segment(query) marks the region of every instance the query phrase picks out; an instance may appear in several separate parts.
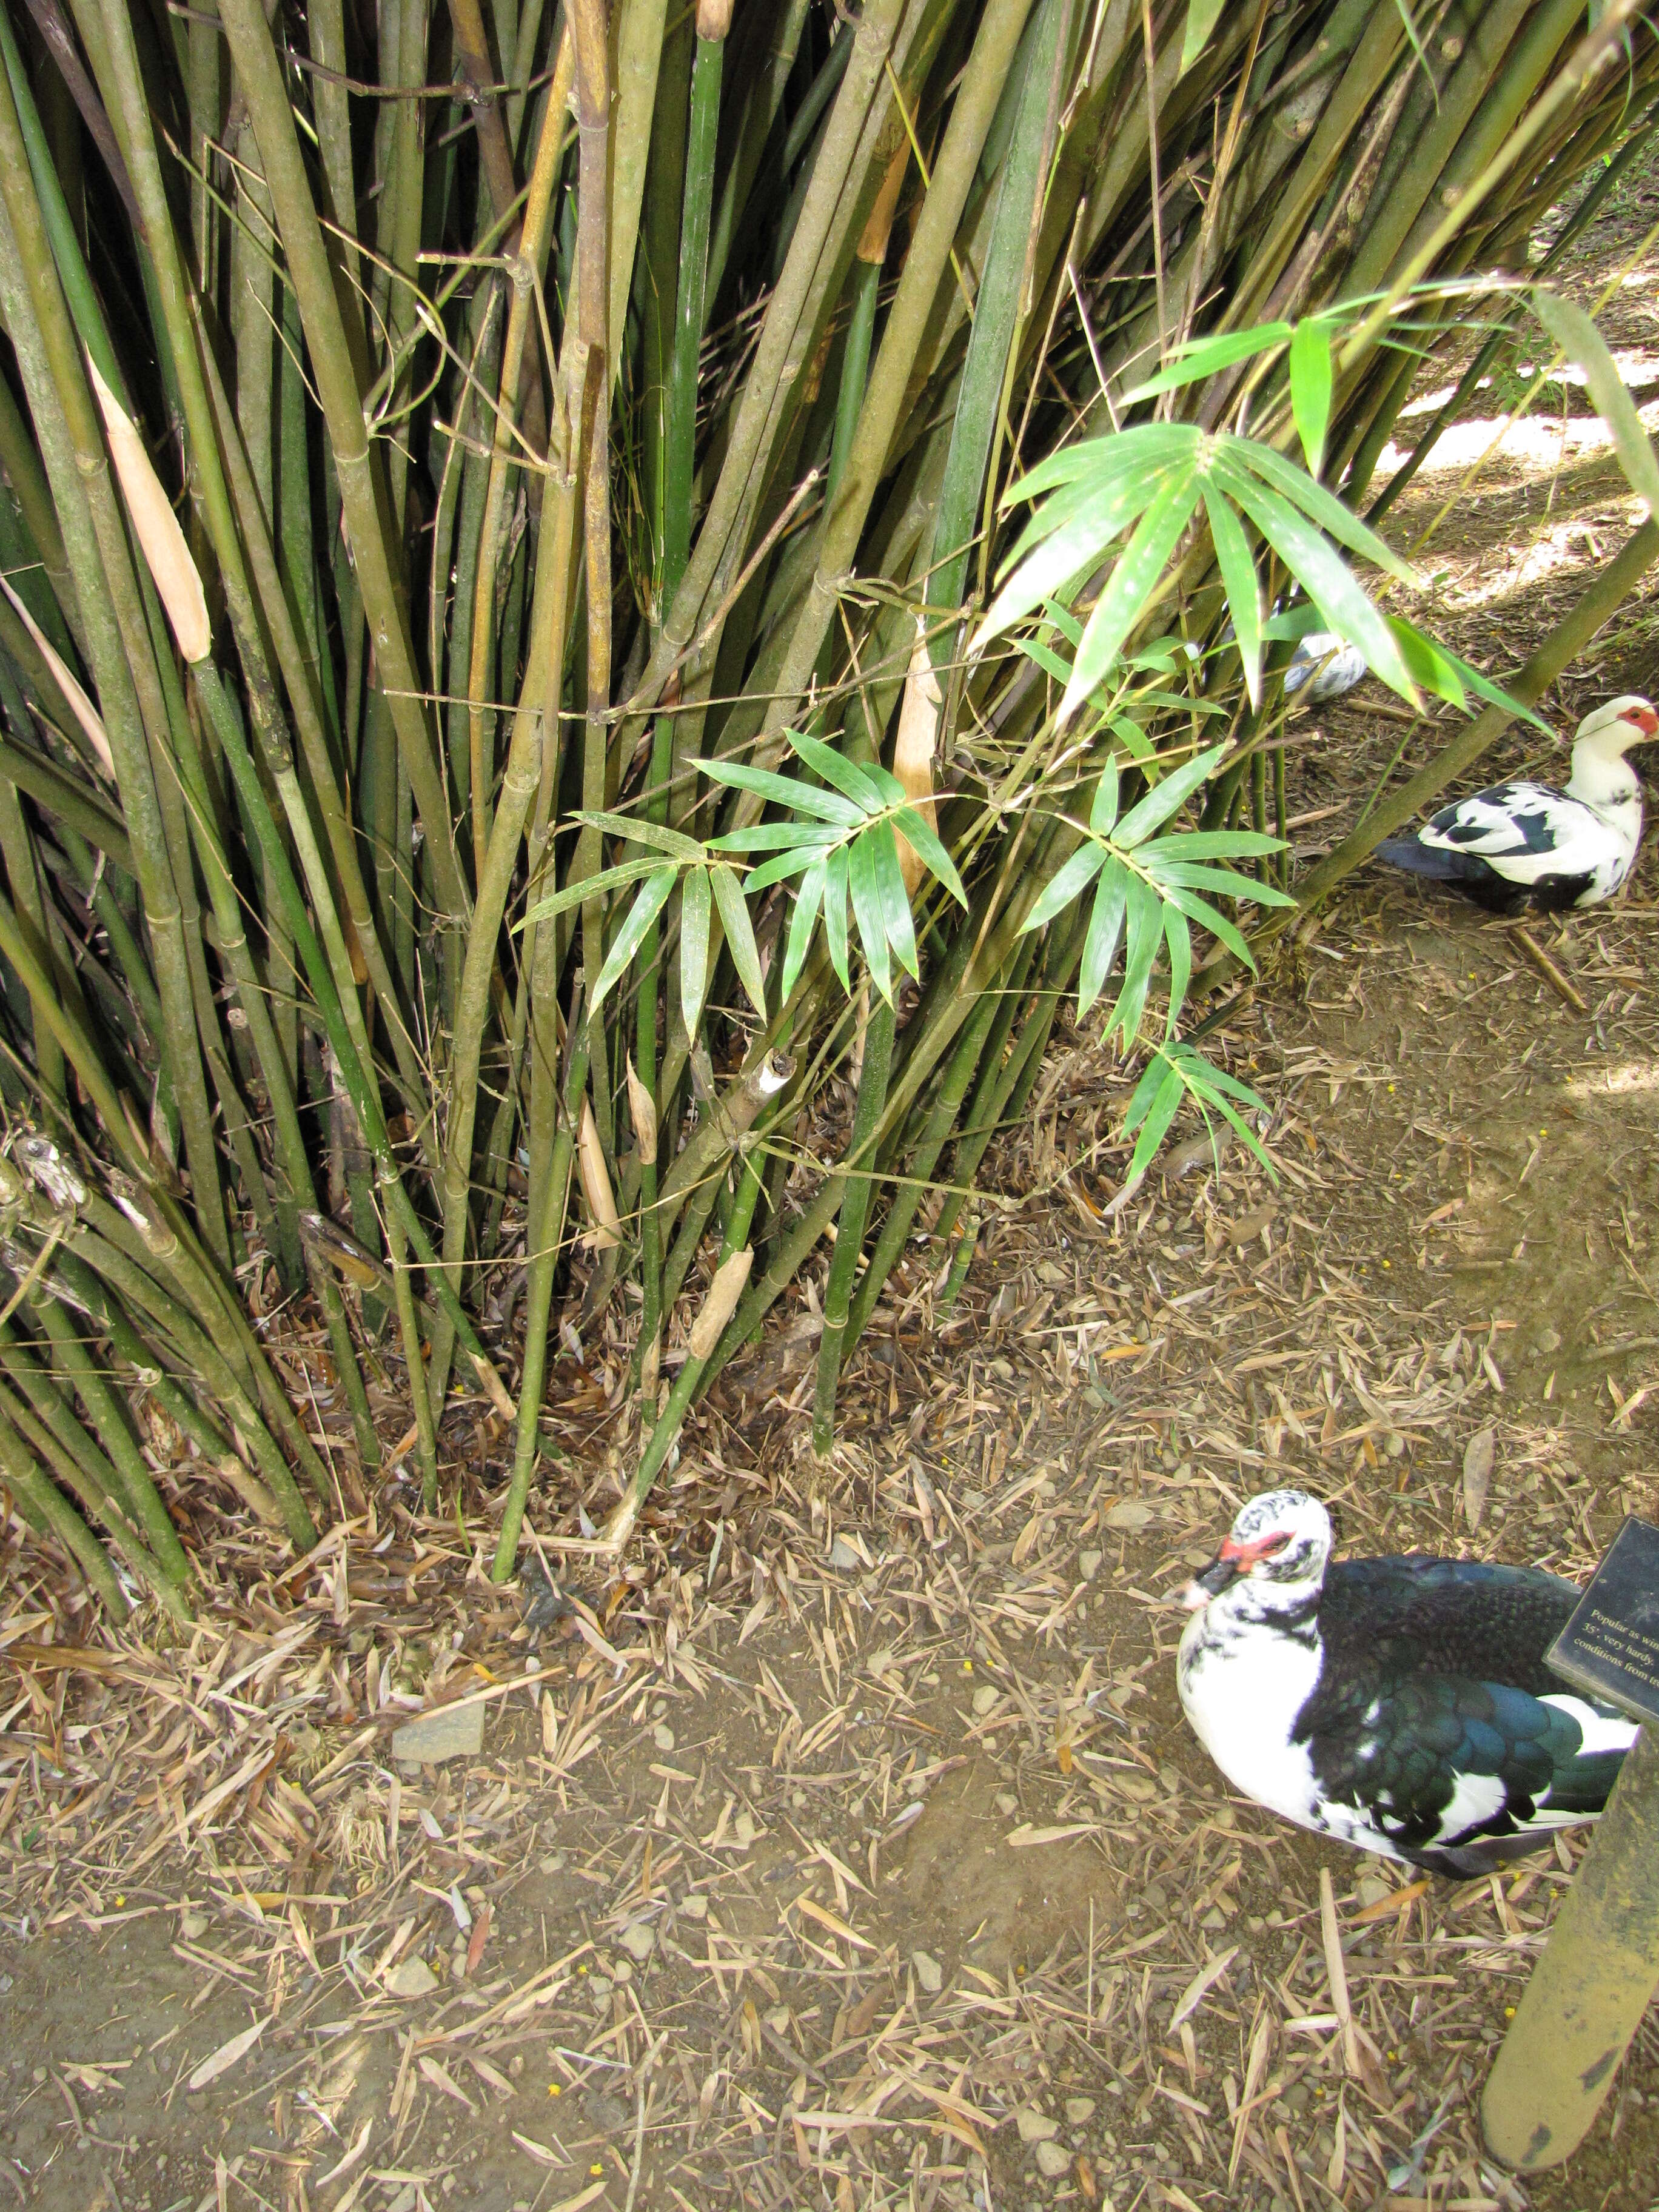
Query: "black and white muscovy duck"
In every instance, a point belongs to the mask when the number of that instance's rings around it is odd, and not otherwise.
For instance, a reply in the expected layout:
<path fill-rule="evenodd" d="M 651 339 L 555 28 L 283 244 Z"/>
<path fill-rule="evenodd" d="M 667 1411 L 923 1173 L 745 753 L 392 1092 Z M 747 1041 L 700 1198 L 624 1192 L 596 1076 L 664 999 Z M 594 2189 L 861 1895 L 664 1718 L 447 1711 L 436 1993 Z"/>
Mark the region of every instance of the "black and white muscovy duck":
<path fill-rule="evenodd" d="M 1368 665 L 1363 652 L 1333 632 L 1311 631 L 1297 641 L 1282 681 L 1285 700 L 1299 696 L 1304 705 L 1323 704 L 1340 697 L 1357 686 L 1367 673 Z"/>
<path fill-rule="evenodd" d="M 1375 848 L 1377 857 L 1407 872 L 1450 884 L 1491 911 L 1516 912 L 1529 902 L 1548 911 L 1593 906 L 1614 895 L 1631 872 L 1643 831 L 1643 811 L 1638 779 L 1624 757 L 1627 749 L 1659 737 L 1659 717 L 1645 697 L 1626 694 L 1599 708 L 1581 723 L 1573 748 L 1571 774 L 1565 793 L 1526 781 L 1493 787 L 1446 806 L 1411 836 L 1384 840 Z"/>
<path fill-rule="evenodd" d="M 1182 1595 L 1194 1612 L 1179 1644 L 1178 1686 L 1188 1720 L 1217 1765 L 1238 1791 L 1296 1824 L 1366 1850 L 1456 1877 L 1486 1873 L 1559 1827 L 1595 1817 L 1602 1809 L 1637 1724 L 1613 1711 L 1565 1690 L 1543 1658 L 1579 1600 L 1575 1585 L 1542 1571 L 1415 1555 L 1331 1562 L 1332 1526 L 1324 1504 L 1297 1490 L 1260 1494 L 1243 1507 L 1217 1559 Z"/>

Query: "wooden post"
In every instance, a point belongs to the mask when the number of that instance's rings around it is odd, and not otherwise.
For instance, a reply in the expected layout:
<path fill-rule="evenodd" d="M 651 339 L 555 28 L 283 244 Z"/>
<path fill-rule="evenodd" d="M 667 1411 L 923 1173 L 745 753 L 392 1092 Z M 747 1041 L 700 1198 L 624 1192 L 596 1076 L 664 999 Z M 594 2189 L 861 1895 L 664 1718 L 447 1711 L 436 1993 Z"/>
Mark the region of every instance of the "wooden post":
<path fill-rule="evenodd" d="M 1577 2149 L 1595 2118 L 1619 2065 L 1659 1984 L 1659 1728 L 1650 1723 L 1636 1739 L 1536 1965 L 1485 2090 L 1481 2112 L 1486 2142 L 1497 2157 L 1513 2168 L 1529 2172 L 1559 2164 Z"/>

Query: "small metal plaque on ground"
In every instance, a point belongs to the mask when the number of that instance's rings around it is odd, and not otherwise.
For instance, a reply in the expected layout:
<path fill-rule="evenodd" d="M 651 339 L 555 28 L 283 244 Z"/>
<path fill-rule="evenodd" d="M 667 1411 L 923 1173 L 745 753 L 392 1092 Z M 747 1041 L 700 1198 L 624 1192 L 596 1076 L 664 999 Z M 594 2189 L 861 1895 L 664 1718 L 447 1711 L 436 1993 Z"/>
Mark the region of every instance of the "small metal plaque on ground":
<path fill-rule="evenodd" d="M 1644 1721 L 1659 1721 L 1659 1528 L 1633 1516 L 1627 1518 L 1566 1626 L 1547 1656 L 1548 1664 L 1571 1685 Z"/>

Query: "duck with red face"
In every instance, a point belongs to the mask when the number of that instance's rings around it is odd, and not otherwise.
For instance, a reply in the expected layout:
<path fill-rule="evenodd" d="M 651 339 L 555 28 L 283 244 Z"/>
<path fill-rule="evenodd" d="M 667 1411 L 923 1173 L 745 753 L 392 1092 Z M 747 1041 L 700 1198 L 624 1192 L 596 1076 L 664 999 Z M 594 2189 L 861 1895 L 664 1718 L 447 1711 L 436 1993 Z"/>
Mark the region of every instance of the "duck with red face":
<path fill-rule="evenodd" d="M 1253 1498 L 1242 1510 L 1214 1560 L 1182 1593 L 1192 1613 L 1178 1649 L 1178 1686 L 1188 1720 L 1217 1765 L 1239 1792 L 1298 1825 L 1366 1850 L 1459 1876 L 1482 1872 L 1601 1810 L 1636 1729 L 1623 1715 L 1564 1690 L 1544 1658 L 1581 1595 L 1573 1584 L 1537 1570 L 1414 1555 L 1333 1562 L 1331 1519 L 1319 1500 L 1285 1489 Z"/>
<path fill-rule="evenodd" d="M 1659 736 L 1659 716 L 1646 698 L 1626 694 L 1601 707 L 1581 722 L 1574 744 L 1570 777 L 1564 792 L 1527 781 L 1493 787 L 1443 808 L 1413 834 L 1379 842 L 1376 856 L 1397 868 L 1450 886 L 1490 910 L 1514 913 L 1529 905 L 1548 911 L 1590 907 L 1610 898 L 1623 886 L 1635 862 L 1644 826 L 1641 787 L 1626 754 Z"/>

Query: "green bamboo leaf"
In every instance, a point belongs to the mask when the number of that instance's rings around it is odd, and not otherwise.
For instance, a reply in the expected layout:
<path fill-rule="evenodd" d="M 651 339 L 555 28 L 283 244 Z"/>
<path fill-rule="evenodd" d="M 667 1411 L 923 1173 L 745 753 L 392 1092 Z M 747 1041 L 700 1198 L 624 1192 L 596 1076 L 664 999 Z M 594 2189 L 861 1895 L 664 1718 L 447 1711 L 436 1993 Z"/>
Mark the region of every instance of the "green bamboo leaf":
<path fill-rule="evenodd" d="M 793 750 L 811 771 L 859 808 L 863 818 L 879 811 L 884 802 L 882 793 L 866 769 L 823 742 L 804 733 L 787 729 L 785 734 Z"/>
<path fill-rule="evenodd" d="M 1203 1096 L 1205 1103 L 1214 1108 L 1228 1121 L 1265 1170 L 1274 1186 L 1279 1185 L 1280 1177 L 1255 1127 L 1223 1097 Z M 1252 1092 L 1249 1096 L 1255 1110 L 1267 1111 L 1265 1103 Z"/>
<path fill-rule="evenodd" d="M 1155 757 L 1156 749 L 1141 726 L 1127 714 L 1118 714 L 1111 717 L 1109 726 L 1124 743 L 1133 759 L 1144 763 Z"/>
<path fill-rule="evenodd" d="M 1294 898 L 1271 884 L 1235 872 L 1188 862 L 1163 860 L 1158 848 L 1142 856 L 1146 866 L 1158 881 L 1182 889 L 1202 890 L 1268 906 L 1294 906 Z M 1273 849 L 1279 849 L 1278 841 L 1269 841 Z"/>
<path fill-rule="evenodd" d="M 531 921 L 552 918 L 616 889 L 654 874 L 663 866 L 659 857 L 641 855 L 573 884 L 569 884 L 530 907 L 513 927 L 519 931 Z"/>
<path fill-rule="evenodd" d="M 1128 633 L 1139 618 L 1193 512 L 1198 495 L 1196 476 L 1189 465 L 1164 477 L 1115 565 L 1090 618 L 1057 719 L 1062 726 L 1085 701 L 1115 659 Z"/>
<path fill-rule="evenodd" d="M 1636 405 L 1593 319 L 1571 301 L 1538 285 L 1529 295 L 1534 312 L 1557 347 L 1583 372 L 1588 392 L 1610 433 L 1620 463 L 1633 490 L 1641 497 L 1651 517 L 1659 521 L 1659 457 L 1642 425 Z"/>
<path fill-rule="evenodd" d="M 1170 774 L 1143 797 L 1118 825 L 1115 842 L 1125 850 L 1135 847 L 1174 814 L 1212 772 L 1225 749 L 1224 745 L 1209 748 Z"/>
<path fill-rule="evenodd" d="M 1042 927 L 1065 909 L 1099 872 L 1109 856 L 1103 847 L 1091 843 L 1084 845 L 1070 855 L 1043 889 L 1022 926 L 1022 933 Z"/>
<path fill-rule="evenodd" d="M 1266 1113 L 1266 1103 L 1254 1090 L 1203 1058 L 1192 1046 L 1184 1044 L 1178 1049 L 1190 1057 L 1202 1073 L 1202 1081 L 1218 1103 L 1224 1096 L 1235 1099 L 1253 1111 Z"/>
<path fill-rule="evenodd" d="M 708 840 L 706 853 L 730 852 L 739 853 L 785 850 L 803 844 L 828 846 L 840 841 L 845 833 L 842 826 L 838 824 L 791 821 L 751 823 Z"/>
<path fill-rule="evenodd" d="M 1192 963 L 1191 935 L 1188 922 L 1179 908 L 1170 902 L 1164 906 L 1163 918 L 1164 935 L 1168 950 L 1170 977 L 1166 1034 L 1173 1036 L 1178 1015 L 1184 1002 L 1191 976 Z"/>
<path fill-rule="evenodd" d="M 1460 707 L 1466 707 L 1468 692 L 1518 719 L 1528 720 L 1545 736 L 1554 737 L 1549 724 L 1537 713 L 1439 641 L 1431 640 L 1405 617 L 1391 615 L 1386 617 L 1401 647 L 1402 657 L 1422 687 Z"/>
<path fill-rule="evenodd" d="M 1201 55 L 1207 45 L 1226 3 L 1226 0 L 1189 0 L 1179 72 L 1183 75 Z"/>
<path fill-rule="evenodd" d="M 967 907 L 966 895 L 957 871 L 932 826 L 918 811 L 907 805 L 895 814 L 892 826 L 904 836 L 925 866 L 961 905 Z"/>
<path fill-rule="evenodd" d="M 1162 708 L 1182 714 L 1225 718 L 1229 710 L 1215 702 L 1195 696 L 1155 688 L 1134 690 L 1132 702 L 1138 709 Z"/>
<path fill-rule="evenodd" d="M 1411 565 L 1337 498 L 1293 463 L 1267 445 L 1229 434 L 1216 441 L 1220 450 L 1212 461 L 1211 475 L 1217 481 L 1228 482 L 1237 471 L 1272 487 L 1322 531 L 1364 560 L 1407 585 L 1415 586 L 1419 580 Z"/>
<path fill-rule="evenodd" d="M 1000 496 L 1000 507 L 1004 514 L 1062 485 L 1079 484 L 1092 495 L 1117 471 L 1141 471 L 1192 452 L 1194 428 L 1185 423 L 1141 424 L 1060 448 L 1010 485 Z"/>
<path fill-rule="evenodd" d="M 1109 1032 L 1116 1028 L 1127 1045 L 1133 1043 L 1139 1030 L 1155 959 L 1162 939 L 1162 902 L 1157 891 L 1139 876 L 1130 875 L 1127 889 L 1127 943 L 1125 979 L 1108 1026 Z"/>
<path fill-rule="evenodd" d="M 1164 1079 L 1166 1070 L 1188 1048 L 1165 1045 L 1155 1048 L 1145 1065 L 1139 1079 L 1125 1110 L 1123 1125 L 1125 1133 L 1132 1134 L 1141 1124 Z"/>
<path fill-rule="evenodd" d="M 1127 1172 L 1129 1181 L 1144 1173 L 1156 1154 L 1175 1118 L 1185 1091 L 1179 1070 L 1172 1066 L 1166 1068 L 1139 1131 Z"/>
<path fill-rule="evenodd" d="M 1122 940 L 1129 873 L 1121 862 L 1114 860 L 1106 867 L 1097 891 L 1079 970 L 1078 1017 L 1080 1021 L 1097 1000 L 1117 957 Z"/>
<path fill-rule="evenodd" d="M 659 866 L 643 884 L 611 946 L 591 996 L 590 1011 L 597 1010 L 632 962 L 651 925 L 656 921 L 672 890 L 678 872 L 675 868 Z"/>
<path fill-rule="evenodd" d="M 871 981 L 884 1000 L 891 1000 L 892 981 L 884 905 L 878 882 L 874 832 L 869 832 L 855 840 L 848 850 L 848 884 L 854 915 Z"/>
<path fill-rule="evenodd" d="M 573 818 L 611 836 L 650 847 L 678 860 L 694 865 L 701 864 L 704 857 L 703 849 L 696 841 L 665 825 L 651 823 L 648 819 L 610 812 L 578 811 Z"/>
<path fill-rule="evenodd" d="M 1088 504 L 1085 511 L 1012 568 L 969 644 L 970 655 L 1051 596 L 1061 585 L 1096 565 L 1121 532 L 1155 501 L 1167 477 L 1158 471 L 1130 471 Z M 1177 478 L 1189 477 L 1190 464 L 1176 465 Z"/>
<path fill-rule="evenodd" d="M 1323 615 L 1328 627 L 1361 648 L 1372 671 L 1413 705 L 1418 703 L 1416 693 L 1387 622 L 1335 551 L 1305 518 L 1285 500 L 1240 471 L 1237 499 Z"/>
<path fill-rule="evenodd" d="M 826 854 L 822 845 L 795 846 L 750 871 L 744 880 L 747 896 L 757 896 L 775 884 L 822 863 Z"/>
<path fill-rule="evenodd" d="M 1276 322 L 1247 330 L 1193 341 L 1174 350 L 1160 372 L 1129 391 L 1123 398 L 1126 406 L 1210 377 L 1226 368 L 1287 343 L 1292 334 L 1290 323 Z"/>
<path fill-rule="evenodd" d="M 1169 902 L 1177 906 L 1188 917 L 1206 929 L 1253 971 L 1256 964 L 1246 940 L 1234 924 L 1196 893 L 1179 885 L 1168 885 L 1163 894 Z"/>
<path fill-rule="evenodd" d="M 850 970 L 847 908 L 848 876 L 848 848 L 840 846 L 826 858 L 823 907 L 827 946 L 834 969 L 845 990 L 850 990 Z"/>
<path fill-rule="evenodd" d="M 1090 829 L 1100 836 L 1109 836 L 1117 820 L 1120 793 L 1120 780 L 1115 757 L 1109 757 L 1098 780 L 1089 817 Z"/>
<path fill-rule="evenodd" d="M 893 824 L 883 821 L 866 835 L 872 851 L 876 885 L 883 910 L 885 940 L 901 965 L 915 978 L 919 973 L 910 904 L 898 858 Z"/>
<path fill-rule="evenodd" d="M 1142 857 L 1148 864 L 1154 854 L 1161 860 L 1170 858 L 1185 859 L 1255 857 L 1283 849 L 1283 841 L 1269 833 L 1242 830 L 1203 831 L 1173 832 L 1157 840 Z"/>
<path fill-rule="evenodd" d="M 1206 484 L 1204 489 L 1206 513 L 1239 649 L 1248 695 L 1253 708 L 1260 705 L 1261 673 L 1261 621 L 1260 586 L 1247 539 L 1234 509 L 1217 489 Z"/>
<path fill-rule="evenodd" d="M 1038 641 L 1028 637 L 1022 637 L 1018 641 L 1018 650 L 1063 687 L 1069 680 L 1072 671 L 1072 663 Z"/>
<path fill-rule="evenodd" d="M 797 894 L 787 940 L 781 986 L 781 1003 L 787 1004 L 804 965 L 824 894 L 826 866 L 820 859 L 805 874 Z"/>
<path fill-rule="evenodd" d="M 1289 372 L 1293 418 L 1312 478 L 1321 474 L 1332 403 L 1333 365 L 1328 328 L 1317 319 L 1304 319 L 1295 326 L 1289 349 Z"/>
<path fill-rule="evenodd" d="M 707 872 L 698 870 L 687 872 L 682 894 L 680 961 L 682 1020 L 688 1038 L 696 1038 L 702 1006 L 708 965 L 711 906 L 710 890 Z"/>
<path fill-rule="evenodd" d="M 764 1018 L 767 1011 L 764 978 L 744 892 L 734 872 L 727 866 L 717 865 L 709 871 L 709 878 L 738 978 L 756 1012 Z"/>
<path fill-rule="evenodd" d="M 730 761 L 701 760 L 697 763 L 702 772 L 721 784 L 744 789 L 771 802 L 843 828 L 857 828 L 866 817 L 865 811 L 836 792 L 824 790 L 796 780 Z"/>

